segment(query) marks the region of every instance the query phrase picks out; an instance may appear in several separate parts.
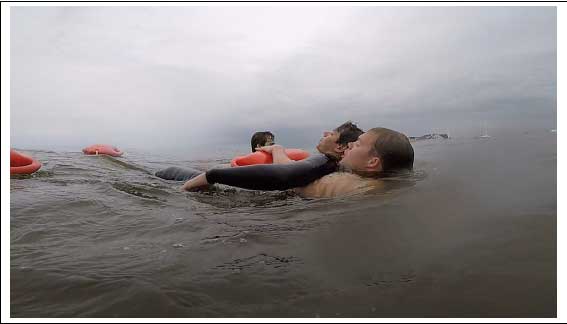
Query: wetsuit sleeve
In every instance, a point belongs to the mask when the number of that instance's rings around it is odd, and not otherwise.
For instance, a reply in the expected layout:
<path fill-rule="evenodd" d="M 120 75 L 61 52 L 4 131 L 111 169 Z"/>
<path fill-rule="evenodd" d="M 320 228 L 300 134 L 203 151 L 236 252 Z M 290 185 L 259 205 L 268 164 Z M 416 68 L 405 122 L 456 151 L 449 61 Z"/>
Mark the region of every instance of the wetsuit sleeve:
<path fill-rule="evenodd" d="M 337 166 L 336 162 L 323 155 L 317 154 L 307 159 L 286 164 L 264 164 L 238 167 L 221 169 L 213 169 L 206 172 L 207 181 L 211 184 L 218 183 L 253 190 L 285 190 L 304 186 L 326 175 L 336 171 Z"/>
<path fill-rule="evenodd" d="M 186 181 L 191 179 L 202 173 L 204 172 L 193 169 L 187 168 L 174 167 L 170 167 L 163 170 L 157 171 L 155 174 L 156 176 L 166 180 Z"/>

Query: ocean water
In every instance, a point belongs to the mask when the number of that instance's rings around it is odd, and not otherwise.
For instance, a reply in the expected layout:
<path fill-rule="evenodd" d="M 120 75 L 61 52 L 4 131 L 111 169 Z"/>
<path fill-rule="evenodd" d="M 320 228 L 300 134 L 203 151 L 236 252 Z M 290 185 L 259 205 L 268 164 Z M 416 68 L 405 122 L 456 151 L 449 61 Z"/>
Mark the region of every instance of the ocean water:
<path fill-rule="evenodd" d="M 470 138 L 415 141 L 415 176 L 391 181 L 384 192 L 342 199 L 303 199 L 290 192 L 255 192 L 221 186 L 209 192 L 180 192 L 180 184 L 156 178 L 152 172 L 171 165 L 205 168 L 229 162 L 231 156 L 176 161 L 150 152 L 128 151 L 123 157 L 85 156 L 80 152 L 24 151 L 43 162 L 43 168 L 35 175 L 10 178 L 10 313 L 12 317 L 556 317 L 557 135 L 546 130 L 502 133 L 488 139 Z"/>

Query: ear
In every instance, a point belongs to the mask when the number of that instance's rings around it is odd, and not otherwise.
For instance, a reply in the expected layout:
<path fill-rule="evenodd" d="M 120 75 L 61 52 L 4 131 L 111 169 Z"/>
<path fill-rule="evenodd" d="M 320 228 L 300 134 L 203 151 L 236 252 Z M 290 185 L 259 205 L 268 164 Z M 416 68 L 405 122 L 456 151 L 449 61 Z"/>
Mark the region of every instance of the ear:
<path fill-rule="evenodd" d="M 382 170 L 381 161 L 379 157 L 372 157 L 368 160 L 367 164 L 367 168 L 373 170 L 378 170 L 378 171 Z"/>

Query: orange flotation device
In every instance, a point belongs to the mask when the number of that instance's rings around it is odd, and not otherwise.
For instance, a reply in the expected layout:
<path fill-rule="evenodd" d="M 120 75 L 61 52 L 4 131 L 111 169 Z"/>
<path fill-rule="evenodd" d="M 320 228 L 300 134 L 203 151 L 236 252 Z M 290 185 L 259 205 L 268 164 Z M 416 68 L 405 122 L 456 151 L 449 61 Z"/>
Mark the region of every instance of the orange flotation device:
<path fill-rule="evenodd" d="M 84 154 L 91 155 L 105 154 L 108 155 L 112 156 L 117 157 L 121 156 L 124 153 L 115 147 L 110 145 L 99 144 L 95 144 L 85 148 L 82 150 Z"/>
<path fill-rule="evenodd" d="M 273 158 L 271 154 L 266 152 L 259 151 L 243 156 L 235 157 L 231 162 L 231 166 L 233 167 L 250 165 L 261 164 L 270 164 L 273 162 Z M 311 155 L 306 151 L 299 149 L 285 149 L 285 152 L 288 157 L 295 161 L 303 160 Z"/>
<path fill-rule="evenodd" d="M 41 168 L 41 163 L 26 155 L 20 153 L 12 149 L 10 151 L 10 174 L 30 174 L 35 172 Z"/>

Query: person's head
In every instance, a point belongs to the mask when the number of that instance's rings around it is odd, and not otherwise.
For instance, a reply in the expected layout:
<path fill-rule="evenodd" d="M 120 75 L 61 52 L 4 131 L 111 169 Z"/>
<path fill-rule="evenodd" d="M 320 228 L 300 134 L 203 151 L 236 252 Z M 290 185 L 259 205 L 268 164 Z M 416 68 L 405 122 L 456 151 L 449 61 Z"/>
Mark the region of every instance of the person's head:
<path fill-rule="evenodd" d="M 404 134 L 385 128 L 374 128 L 362 134 L 355 142 L 349 144 L 349 148 L 345 152 L 343 159 L 340 161 L 340 165 L 353 171 L 361 174 L 376 175 L 380 173 L 385 173 L 396 172 L 404 170 L 410 170 L 413 168 L 414 156 L 413 148 L 408 139 Z"/>
<path fill-rule="evenodd" d="M 348 143 L 356 141 L 363 131 L 350 121 L 347 121 L 333 130 L 334 131 L 325 131 L 317 147 L 318 151 L 324 154 L 332 156 L 340 160 L 343 156 L 344 152 L 348 147 Z"/>
<path fill-rule="evenodd" d="M 263 131 L 265 132 L 258 132 L 254 133 L 251 139 L 251 146 L 252 152 L 255 152 L 257 147 L 265 146 L 274 144 L 274 136 L 271 132 L 267 131 Z"/>

